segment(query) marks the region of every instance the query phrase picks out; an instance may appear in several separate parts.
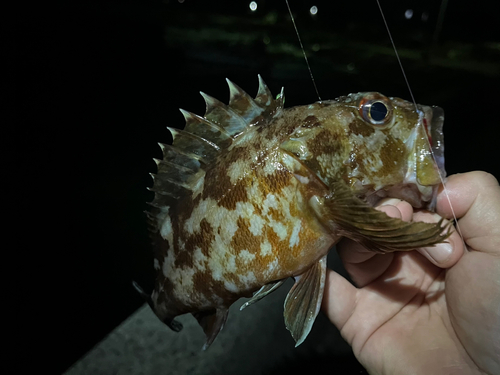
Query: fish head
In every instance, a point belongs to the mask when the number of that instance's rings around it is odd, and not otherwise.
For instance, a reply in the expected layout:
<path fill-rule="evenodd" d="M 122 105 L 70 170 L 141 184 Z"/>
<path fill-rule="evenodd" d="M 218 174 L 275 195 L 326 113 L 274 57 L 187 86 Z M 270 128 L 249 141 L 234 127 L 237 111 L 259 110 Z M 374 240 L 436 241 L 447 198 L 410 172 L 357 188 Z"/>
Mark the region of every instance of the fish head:
<path fill-rule="evenodd" d="M 376 92 L 350 94 L 332 101 L 319 102 L 310 107 L 309 122 L 316 126 L 305 126 L 283 144 L 329 187 L 336 181 L 343 180 L 355 195 L 373 205 L 385 197 L 392 197 L 406 200 L 416 208 L 426 208 L 433 209 L 438 186 L 445 175 L 444 166 L 444 148 L 442 127 L 444 119 L 444 112 L 441 108 L 414 104 L 399 98 L 388 97 Z M 315 121 L 310 120 L 313 112 Z"/>

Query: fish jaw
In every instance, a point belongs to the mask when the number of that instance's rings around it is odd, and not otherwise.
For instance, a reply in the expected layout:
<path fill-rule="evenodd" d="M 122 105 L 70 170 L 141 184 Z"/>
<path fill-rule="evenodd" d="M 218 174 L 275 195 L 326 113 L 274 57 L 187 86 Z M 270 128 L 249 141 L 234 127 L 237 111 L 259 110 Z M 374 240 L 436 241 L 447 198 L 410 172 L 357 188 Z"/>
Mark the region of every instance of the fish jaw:
<path fill-rule="evenodd" d="M 439 107 L 433 107 L 418 105 L 418 121 L 407 142 L 408 156 L 408 167 L 403 181 L 400 186 L 392 186 L 389 190 L 389 196 L 406 200 L 415 208 L 420 208 L 424 207 L 433 209 L 435 205 L 438 187 L 445 177 L 444 162 L 444 146 L 442 129 L 444 118 L 444 111 Z"/>

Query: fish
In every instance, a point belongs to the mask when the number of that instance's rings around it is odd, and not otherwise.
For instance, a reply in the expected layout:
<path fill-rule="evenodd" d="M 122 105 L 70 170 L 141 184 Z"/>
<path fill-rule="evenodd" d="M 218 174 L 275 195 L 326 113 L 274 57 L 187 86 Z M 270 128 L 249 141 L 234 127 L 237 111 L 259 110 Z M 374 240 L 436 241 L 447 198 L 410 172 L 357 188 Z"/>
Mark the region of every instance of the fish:
<path fill-rule="evenodd" d="M 296 280 L 284 303 L 284 323 L 298 346 L 305 340 L 320 309 L 325 282 L 327 254 L 341 238 L 349 238 L 378 253 L 405 251 L 444 242 L 451 233 L 450 223 L 403 222 L 375 209 L 374 205 L 385 197 L 402 198 L 417 208 L 433 209 L 438 187 L 444 174 L 443 110 L 439 107 L 419 105 L 375 92 L 356 93 L 307 105 L 285 108 L 284 88 L 275 98 L 259 74 L 258 92 L 254 98 L 228 79 L 230 97 L 228 105 L 202 92 L 207 111 L 203 117 L 181 109 L 186 121 L 184 130 L 169 128 L 173 138 L 172 145 L 159 143 L 164 157 L 156 160 L 158 172 L 152 175 L 154 198 L 146 215 L 154 250 L 155 287 L 149 295 L 135 284 L 158 318 L 174 331 L 180 331 L 183 325 L 174 318 L 191 312 L 206 334 L 205 350 L 211 345 L 227 320 L 229 307 L 242 297 L 250 298 L 240 309 L 247 308 L 276 290 L 289 278 Z"/>

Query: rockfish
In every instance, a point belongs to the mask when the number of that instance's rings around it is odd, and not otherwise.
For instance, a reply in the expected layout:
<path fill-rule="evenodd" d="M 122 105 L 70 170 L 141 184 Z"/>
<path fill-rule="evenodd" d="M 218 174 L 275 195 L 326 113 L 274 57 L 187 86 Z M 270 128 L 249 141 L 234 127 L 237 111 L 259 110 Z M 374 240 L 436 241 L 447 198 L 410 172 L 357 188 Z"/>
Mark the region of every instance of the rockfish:
<path fill-rule="evenodd" d="M 191 312 L 207 334 L 205 349 L 211 344 L 225 323 L 230 305 L 241 297 L 252 297 L 242 308 L 252 304 L 278 288 L 290 276 L 296 280 L 284 303 L 285 324 L 298 345 L 306 338 L 320 309 L 325 280 L 327 252 L 343 237 L 357 241 L 370 250 L 382 253 L 409 250 L 443 242 L 450 233 L 450 227 L 441 222 L 433 224 L 401 221 L 376 210 L 373 206 L 383 197 L 397 197 L 408 201 L 416 208 L 432 208 L 443 167 L 443 111 L 437 107 L 422 106 L 374 92 L 352 94 L 331 100 L 285 109 L 283 89 L 275 99 L 259 75 L 259 88 L 255 100 L 228 79 L 230 98 L 228 106 L 202 92 L 207 110 L 203 117 L 181 110 L 186 120 L 185 130 L 169 129 L 173 136 L 173 145 L 160 144 L 164 159 L 156 161 L 159 172 L 153 176 L 155 197 L 147 214 L 155 251 L 153 264 L 158 276 L 151 296 L 141 291 L 157 316 L 173 330 L 179 331 L 183 326 L 173 318 Z"/>

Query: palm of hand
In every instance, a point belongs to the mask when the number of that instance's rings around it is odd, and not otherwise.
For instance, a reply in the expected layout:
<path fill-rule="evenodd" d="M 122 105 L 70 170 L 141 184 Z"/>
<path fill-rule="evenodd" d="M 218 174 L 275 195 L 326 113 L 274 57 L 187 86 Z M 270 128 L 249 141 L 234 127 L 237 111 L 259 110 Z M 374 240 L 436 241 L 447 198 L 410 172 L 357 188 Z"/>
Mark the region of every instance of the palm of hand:
<path fill-rule="evenodd" d="M 385 255 L 391 258 L 386 270 L 375 280 L 369 283 L 358 291 L 356 307 L 342 328 L 342 334 L 352 344 L 355 354 L 366 367 L 383 369 L 392 367 L 400 361 L 405 361 L 399 365 L 411 374 L 413 369 L 421 369 L 424 362 L 429 367 L 425 373 L 431 374 L 436 369 L 436 365 L 442 366 L 441 362 L 444 356 L 453 360 L 448 365 L 465 364 L 469 367 L 475 367 L 471 360 L 459 363 L 461 358 L 467 358 L 467 353 L 461 347 L 460 340 L 452 326 L 446 298 L 446 288 L 454 287 L 445 281 L 445 271 L 430 263 L 418 252 Z M 373 259 L 374 262 L 389 262 L 385 260 Z M 409 359 L 405 354 L 409 352 L 413 354 Z M 436 373 L 443 373 L 442 367 Z M 384 255 L 377 255 L 374 257 L 384 257 Z"/>

